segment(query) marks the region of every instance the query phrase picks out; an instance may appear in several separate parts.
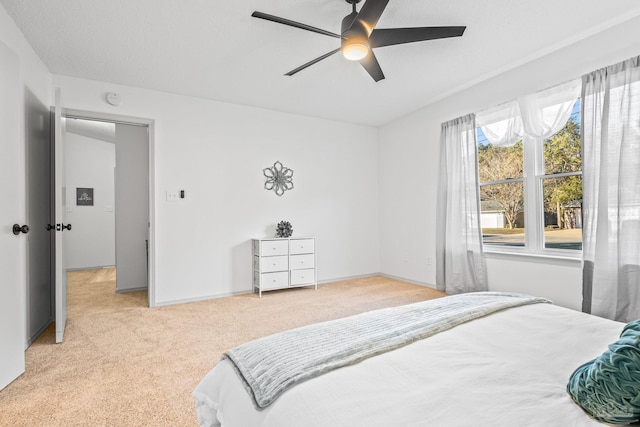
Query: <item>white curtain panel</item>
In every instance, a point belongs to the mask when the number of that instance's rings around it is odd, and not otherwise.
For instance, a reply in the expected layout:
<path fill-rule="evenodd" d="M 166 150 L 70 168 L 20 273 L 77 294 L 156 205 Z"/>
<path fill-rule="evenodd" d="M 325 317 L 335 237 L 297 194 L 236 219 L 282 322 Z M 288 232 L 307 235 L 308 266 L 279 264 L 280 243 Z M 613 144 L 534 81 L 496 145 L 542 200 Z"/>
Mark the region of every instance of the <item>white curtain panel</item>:
<path fill-rule="evenodd" d="M 487 290 L 486 267 L 483 252 L 480 219 L 480 203 L 478 181 L 477 148 L 475 114 L 465 116 L 442 124 L 440 145 L 441 153 L 437 208 L 437 222 L 436 251 L 437 265 L 436 280 L 437 288 L 450 294 Z"/>
<path fill-rule="evenodd" d="M 555 134 L 564 127 L 570 116 L 575 102 L 580 95 L 581 85 L 581 79 L 576 79 L 518 99 L 489 110 L 477 114 L 477 121 L 487 139 L 492 145 L 500 147 L 508 147 L 527 137 L 538 139 L 545 139 Z"/>
<path fill-rule="evenodd" d="M 626 322 L 640 318 L 640 56 L 615 65 L 598 70 L 583 76 L 582 101 L 583 166 L 583 311 L 603 317 Z"/>

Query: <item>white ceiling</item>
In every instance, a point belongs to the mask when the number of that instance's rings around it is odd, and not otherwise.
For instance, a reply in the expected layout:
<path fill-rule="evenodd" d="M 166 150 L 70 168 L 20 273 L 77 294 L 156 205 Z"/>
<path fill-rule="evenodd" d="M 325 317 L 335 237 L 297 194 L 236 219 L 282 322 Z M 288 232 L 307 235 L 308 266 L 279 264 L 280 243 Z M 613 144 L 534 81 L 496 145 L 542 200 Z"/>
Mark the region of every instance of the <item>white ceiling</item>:
<path fill-rule="evenodd" d="M 359 64 L 348 61 L 337 54 L 291 77 L 283 76 L 286 72 L 338 47 L 338 39 L 250 17 L 254 9 L 338 33 L 342 18 L 350 12 L 350 5 L 342 0 L 117 0 L 0 0 L 40 57 L 52 73 L 266 108 L 299 114 L 377 126 L 407 114 L 457 91 L 564 46 L 578 39 L 640 14 L 638 0 L 484 0 L 391 0 L 378 24 L 378 28 L 426 26 L 467 25 L 464 37 L 385 47 L 374 51 L 387 78 L 376 84 Z"/>

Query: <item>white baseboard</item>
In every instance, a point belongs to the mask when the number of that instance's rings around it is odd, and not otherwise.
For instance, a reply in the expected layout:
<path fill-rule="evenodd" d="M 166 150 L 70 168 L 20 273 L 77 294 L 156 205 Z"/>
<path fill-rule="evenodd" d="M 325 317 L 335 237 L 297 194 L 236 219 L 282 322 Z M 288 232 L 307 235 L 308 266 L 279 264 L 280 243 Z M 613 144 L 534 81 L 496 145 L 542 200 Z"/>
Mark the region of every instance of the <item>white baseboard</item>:
<path fill-rule="evenodd" d="M 94 270 L 111 268 L 115 268 L 115 266 L 113 265 L 108 265 L 104 266 L 92 266 L 82 267 L 72 268 L 68 268 L 64 271 L 71 272 L 75 271 Z"/>
<path fill-rule="evenodd" d="M 401 277 L 391 275 L 383 273 L 378 273 L 378 275 L 392 279 L 401 281 L 421 286 L 426 287 L 433 289 L 437 289 L 436 285 L 425 282 L 412 280 Z"/>
<path fill-rule="evenodd" d="M 145 286 L 141 287 L 124 289 L 116 289 L 116 293 L 124 293 L 140 291 L 146 291 L 148 290 L 148 286 Z"/>
<path fill-rule="evenodd" d="M 28 339 L 26 344 L 25 345 L 25 350 L 32 344 L 36 341 L 39 336 L 54 322 L 54 321 L 53 317 L 46 322 L 46 324 L 30 337 Z"/>
<path fill-rule="evenodd" d="M 186 303 L 203 301 L 222 298 L 229 297 L 254 293 L 253 290 L 249 290 L 245 291 L 238 291 L 226 293 L 216 294 L 199 297 L 159 302 L 155 303 L 154 307 L 158 307 L 167 306 Z"/>
<path fill-rule="evenodd" d="M 413 284 L 434 289 L 436 289 L 436 286 L 425 282 L 421 282 L 407 279 L 382 273 L 373 273 L 369 274 L 359 275 L 338 278 L 327 279 L 318 281 L 318 285 L 327 284 L 337 282 L 371 277 L 380 276 Z M 203 301 L 228 297 L 256 293 L 252 290 L 230 292 L 210 295 L 200 297 L 183 299 L 158 302 L 155 303 L 154 307 L 168 306 L 173 305 L 186 303 Z"/>
<path fill-rule="evenodd" d="M 335 278 L 323 280 L 318 281 L 318 285 L 336 282 L 345 281 L 378 276 L 381 275 L 378 273 L 372 273 L 370 274 L 358 275 L 339 278 Z"/>
<path fill-rule="evenodd" d="M 362 275 L 352 276 L 318 281 L 318 284 L 322 284 L 336 282 L 340 281 L 353 280 L 363 278 L 379 276 L 388 278 L 409 283 L 417 285 L 434 289 L 437 289 L 435 285 L 425 282 L 412 280 L 405 278 L 401 277 L 378 272 L 379 273 L 374 273 Z"/>

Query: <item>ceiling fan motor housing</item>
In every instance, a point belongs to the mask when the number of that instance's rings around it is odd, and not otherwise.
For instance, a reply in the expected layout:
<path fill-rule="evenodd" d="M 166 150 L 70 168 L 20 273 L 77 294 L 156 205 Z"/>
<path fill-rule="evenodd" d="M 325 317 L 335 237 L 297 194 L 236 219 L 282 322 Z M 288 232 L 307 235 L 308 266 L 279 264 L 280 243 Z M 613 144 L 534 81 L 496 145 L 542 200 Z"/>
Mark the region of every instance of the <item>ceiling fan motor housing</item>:
<path fill-rule="evenodd" d="M 342 39 L 341 40 L 341 48 L 345 57 L 351 60 L 358 60 L 364 58 L 370 49 L 369 36 L 369 32 L 362 22 L 356 20 L 357 13 L 355 11 L 345 17 L 342 21 L 341 30 Z"/>
<path fill-rule="evenodd" d="M 341 35 L 345 37 L 345 34 L 351 27 L 354 23 L 355 19 L 357 15 L 357 12 L 353 12 L 343 18 L 341 26 Z M 358 26 L 357 23 L 356 26 Z"/>

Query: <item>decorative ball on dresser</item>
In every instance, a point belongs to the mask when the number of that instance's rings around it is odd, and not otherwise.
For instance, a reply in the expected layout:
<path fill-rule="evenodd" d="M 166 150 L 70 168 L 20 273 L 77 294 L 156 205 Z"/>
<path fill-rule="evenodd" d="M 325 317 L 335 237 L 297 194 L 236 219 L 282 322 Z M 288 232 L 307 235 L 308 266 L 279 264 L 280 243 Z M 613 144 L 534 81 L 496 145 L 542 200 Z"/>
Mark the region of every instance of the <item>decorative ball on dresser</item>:
<path fill-rule="evenodd" d="M 291 237 L 293 230 L 291 223 L 283 220 L 278 223 L 276 229 L 276 237 L 282 238 L 286 238 Z"/>

